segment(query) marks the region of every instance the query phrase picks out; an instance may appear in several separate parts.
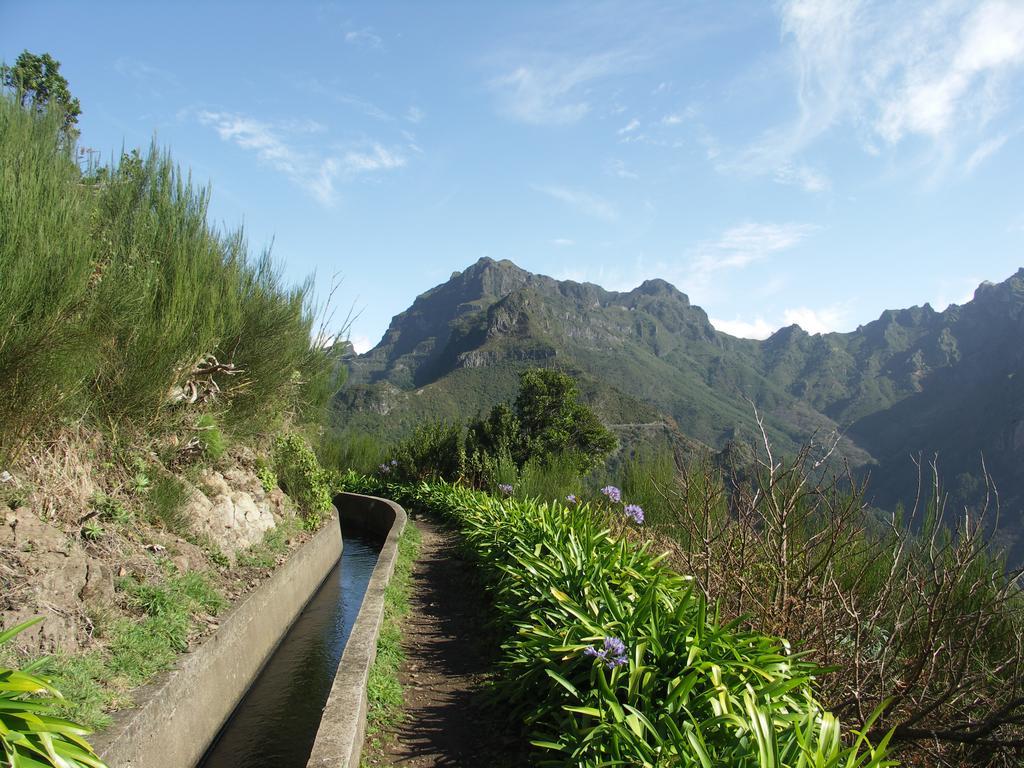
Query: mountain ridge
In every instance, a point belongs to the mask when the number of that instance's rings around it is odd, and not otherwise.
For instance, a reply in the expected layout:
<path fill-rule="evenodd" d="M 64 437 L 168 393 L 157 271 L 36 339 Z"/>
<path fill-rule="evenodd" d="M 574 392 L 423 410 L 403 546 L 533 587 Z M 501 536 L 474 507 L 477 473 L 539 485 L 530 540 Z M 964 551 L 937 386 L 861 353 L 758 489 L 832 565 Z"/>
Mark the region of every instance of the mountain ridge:
<path fill-rule="evenodd" d="M 938 312 L 930 304 L 886 311 L 852 331 L 810 334 L 796 324 L 779 329 L 765 340 L 741 339 L 715 329 L 705 311 L 665 279 L 651 279 L 625 293 L 527 272 L 511 262 L 483 258 L 417 297 L 408 310 L 396 315 L 378 346 L 350 360 L 350 381 L 338 399 L 344 418 L 359 428 L 406 430 L 415 419 L 429 417 L 466 418 L 513 394 L 517 371 L 530 366 L 557 366 L 577 376 L 605 410 L 601 414 L 609 423 L 640 423 L 631 413 L 656 411 L 670 435 L 717 450 L 734 439 L 749 440 L 756 436 L 755 406 L 775 446 L 788 453 L 815 435 L 842 434 L 839 455 L 860 473 L 870 472 L 876 503 L 890 506 L 907 497 L 915 467 L 910 457 L 938 452 L 955 491 L 967 501 L 976 496 L 981 453 L 1009 503 L 1019 506 L 1024 488 L 1024 351 L 1017 340 L 1024 338 L 1024 267 L 1000 283 L 982 283 L 970 301 Z"/>

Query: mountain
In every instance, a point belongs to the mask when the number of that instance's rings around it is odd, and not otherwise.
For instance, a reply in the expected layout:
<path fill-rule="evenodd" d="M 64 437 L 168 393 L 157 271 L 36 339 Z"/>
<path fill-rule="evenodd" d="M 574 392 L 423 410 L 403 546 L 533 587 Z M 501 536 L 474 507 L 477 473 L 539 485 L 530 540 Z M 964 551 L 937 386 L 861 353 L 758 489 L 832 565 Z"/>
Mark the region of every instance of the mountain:
<path fill-rule="evenodd" d="M 423 417 L 466 418 L 514 395 L 518 371 L 527 366 L 557 366 L 579 377 L 586 396 L 606 421 L 618 427 L 625 441 L 663 439 L 675 445 L 722 447 L 731 439 L 749 440 L 756 436 L 755 405 L 777 450 L 792 451 L 811 437 L 842 433 L 839 453 L 857 470 L 871 473 L 871 494 L 880 507 L 913 499 L 917 478 L 911 456 L 938 454 L 941 471 L 960 501 L 976 501 L 982 456 L 999 489 L 1004 509 L 1017 518 L 1024 492 L 1024 268 L 1001 284 L 982 284 L 969 303 L 937 312 L 928 305 L 884 312 L 878 319 L 851 332 L 810 335 L 794 324 L 762 341 L 739 339 L 715 330 L 704 311 L 664 280 L 649 280 L 630 292 L 607 291 L 597 285 L 558 280 L 524 271 L 512 263 L 485 258 L 418 297 L 409 309 L 395 317 L 377 348 L 351 359 L 349 381 L 338 400 L 346 423 L 365 429 L 402 433 Z"/>

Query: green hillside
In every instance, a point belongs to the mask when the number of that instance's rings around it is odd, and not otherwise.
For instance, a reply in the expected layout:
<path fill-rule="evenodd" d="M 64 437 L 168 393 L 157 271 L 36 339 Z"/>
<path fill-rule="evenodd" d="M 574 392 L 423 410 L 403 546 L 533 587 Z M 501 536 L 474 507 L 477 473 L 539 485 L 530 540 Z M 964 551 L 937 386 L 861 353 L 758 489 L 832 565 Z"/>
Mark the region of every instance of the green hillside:
<path fill-rule="evenodd" d="M 981 458 L 998 486 L 1010 544 L 1024 492 L 1024 376 L 1024 347 L 1024 269 L 999 285 L 982 284 L 973 301 L 938 312 L 927 306 L 889 311 L 853 332 L 810 335 L 797 326 L 782 329 L 763 342 L 735 338 L 714 329 L 705 312 L 665 280 L 649 280 L 630 292 L 612 292 L 595 285 L 556 280 L 485 258 L 418 297 L 409 309 L 395 317 L 378 347 L 350 360 L 350 383 L 338 397 L 340 417 L 349 426 L 393 436 L 428 418 L 464 419 L 514 395 L 517 373 L 525 367 L 554 366 L 580 378 L 585 396 L 607 423 L 617 425 L 626 445 L 651 437 L 636 425 L 660 424 L 675 443 L 720 449 L 730 440 L 749 441 L 758 437 L 755 406 L 776 449 L 791 453 L 810 438 L 825 440 L 835 432 L 843 435 L 837 454 L 859 472 L 871 472 L 870 498 L 880 507 L 913 502 L 918 484 L 913 456 L 935 457 L 955 504 L 980 502 L 984 492 Z"/>

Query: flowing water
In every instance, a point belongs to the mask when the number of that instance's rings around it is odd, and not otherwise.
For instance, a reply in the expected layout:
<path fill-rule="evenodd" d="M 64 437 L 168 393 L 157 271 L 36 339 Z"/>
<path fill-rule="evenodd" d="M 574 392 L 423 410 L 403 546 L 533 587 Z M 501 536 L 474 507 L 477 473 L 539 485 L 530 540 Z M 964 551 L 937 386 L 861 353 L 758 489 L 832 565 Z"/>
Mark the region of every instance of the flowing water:
<path fill-rule="evenodd" d="M 339 662 L 380 551 L 381 541 L 345 531 L 342 557 L 282 640 L 199 764 L 198 768 L 303 768 L 307 763 Z"/>

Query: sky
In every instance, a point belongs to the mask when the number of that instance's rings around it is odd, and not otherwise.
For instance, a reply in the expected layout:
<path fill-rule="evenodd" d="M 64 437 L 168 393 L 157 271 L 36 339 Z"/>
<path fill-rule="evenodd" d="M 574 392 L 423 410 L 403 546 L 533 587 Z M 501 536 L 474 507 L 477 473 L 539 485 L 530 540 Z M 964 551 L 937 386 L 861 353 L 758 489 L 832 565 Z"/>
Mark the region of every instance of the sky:
<path fill-rule="evenodd" d="M 481 258 L 508 259 L 530 271 L 626 291 L 653 277 L 667 279 L 703 308 L 721 331 L 759 339 L 792 322 L 811 332 L 855 329 L 887 308 L 964 303 L 981 280 L 1003 281 L 1024 263 L 1024 0 L 786 0 L 782 2 L 629 2 L 103 3 L 0 0 L 0 58 L 11 64 L 22 50 L 52 53 L 81 104 L 81 143 L 104 161 L 154 141 L 212 192 L 210 222 L 226 232 L 244 226 L 252 254 L 271 248 L 287 282 L 313 277 L 321 305 L 333 293 L 332 331 L 353 313 L 347 331 L 359 351 L 369 349 L 416 296 Z"/>

